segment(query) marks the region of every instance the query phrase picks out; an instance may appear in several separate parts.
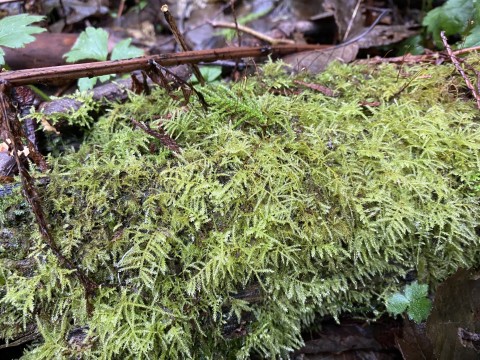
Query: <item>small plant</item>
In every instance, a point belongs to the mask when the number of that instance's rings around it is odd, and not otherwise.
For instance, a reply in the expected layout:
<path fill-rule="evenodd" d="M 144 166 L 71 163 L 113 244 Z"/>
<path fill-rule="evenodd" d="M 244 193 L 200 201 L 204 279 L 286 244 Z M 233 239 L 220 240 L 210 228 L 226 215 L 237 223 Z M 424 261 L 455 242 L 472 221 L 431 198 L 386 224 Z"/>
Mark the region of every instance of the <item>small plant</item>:
<path fill-rule="evenodd" d="M 75 62 L 83 60 L 92 60 L 105 61 L 108 57 L 108 34 L 105 30 L 88 27 L 81 33 L 70 51 L 65 54 L 66 60 L 68 62 Z M 119 42 L 112 51 L 110 58 L 112 60 L 118 60 L 138 57 L 143 55 L 143 50 L 130 45 L 131 41 L 130 37 Z M 114 75 L 104 75 L 104 76 L 89 78 L 82 78 L 78 80 L 78 86 L 81 91 L 87 90 L 93 88 L 97 82 L 97 81 L 104 82 L 110 79 Z"/>
<path fill-rule="evenodd" d="M 200 66 L 200 71 L 206 83 L 212 83 L 218 80 L 220 77 L 222 73 L 222 68 L 219 66 L 202 66 L 201 68 Z M 198 84 L 199 82 L 195 75 L 191 75 L 190 81 L 194 84 Z"/>
<path fill-rule="evenodd" d="M 428 285 L 415 282 L 410 285 L 406 285 L 404 293 L 394 293 L 387 299 L 386 306 L 388 312 L 396 316 L 405 312 L 408 314 L 409 318 L 417 323 L 421 323 L 422 321 L 426 320 L 430 312 L 432 305 L 430 299 L 427 297 L 428 293 Z"/>
<path fill-rule="evenodd" d="M 427 27 L 427 31 L 431 33 L 436 46 L 442 47 L 442 42 L 440 36 L 440 31 L 445 31 L 447 36 L 457 34 L 461 35 L 464 41 L 463 46 L 468 47 L 478 46 L 480 43 L 480 2 L 472 0 L 449 0 L 442 5 L 432 10 L 427 14 L 423 21 L 423 25 Z"/>
<path fill-rule="evenodd" d="M 46 31 L 42 28 L 37 26 L 31 26 L 31 24 L 43 20 L 42 16 L 31 15 L 27 14 L 21 14 L 19 15 L 9 16 L 0 20 L 0 46 L 3 46 L 13 48 L 19 48 L 24 47 L 24 45 L 34 41 L 35 39 L 32 35 Z M 5 63 L 4 57 L 5 53 L 3 49 L 0 48 L 0 65 L 4 65 Z"/>

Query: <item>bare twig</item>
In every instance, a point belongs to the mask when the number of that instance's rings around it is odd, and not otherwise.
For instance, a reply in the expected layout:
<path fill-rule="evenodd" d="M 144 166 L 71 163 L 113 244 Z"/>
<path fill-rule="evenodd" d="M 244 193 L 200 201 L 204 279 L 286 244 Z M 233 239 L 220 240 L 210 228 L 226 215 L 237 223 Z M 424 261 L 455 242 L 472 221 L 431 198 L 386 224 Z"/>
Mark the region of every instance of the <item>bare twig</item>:
<path fill-rule="evenodd" d="M 238 45 L 239 47 L 242 46 L 242 40 L 241 33 L 238 28 L 238 22 L 235 7 L 235 0 L 230 0 L 230 6 L 232 13 L 233 21 L 235 25 L 236 33 L 238 41 Z"/>
<path fill-rule="evenodd" d="M 444 31 L 441 31 L 440 36 L 441 34 L 442 41 L 445 47 L 452 62 L 465 81 L 467 88 L 469 89 L 476 100 L 478 109 L 480 109 L 480 95 L 470 81 L 455 55 L 449 45 Z M 479 74 L 475 72 L 478 79 Z"/>
<path fill-rule="evenodd" d="M 253 36 L 259 39 L 267 42 L 273 45 L 282 44 L 295 44 L 294 40 L 286 39 L 276 39 L 245 26 L 237 23 L 224 22 L 218 21 L 210 21 L 209 23 L 212 27 L 217 28 L 217 27 L 234 29 L 238 31 L 241 31 L 248 34 Z"/>
<path fill-rule="evenodd" d="M 183 36 L 178 29 L 175 20 L 169 11 L 167 5 L 163 5 L 160 10 L 163 12 L 165 19 L 169 25 L 174 36 L 174 37 L 184 52 L 190 51 L 191 50 L 187 44 Z M 192 71 L 195 75 L 201 86 L 205 86 L 205 81 L 197 65 L 195 64 L 190 64 Z"/>
<path fill-rule="evenodd" d="M 319 92 L 325 95 L 325 96 L 334 97 L 336 96 L 335 92 L 329 88 L 325 86 L 318 84 L 313 83 L 309 83 L 302 81 L 298 80 L 294 80 L 293 82 Z"/>
<path fill-rule="evenodd" d="M 447 58 L 449 55 L 441 52 L 434 52 L 420 55 L 416 55 L 408 54 L 396 57 L 387 58 L 383 57 L 373 57 L 375 58 L 357 60 L 356 63 L 367 64 L 392 63 L 431 63 L 437 61 L 439 57 Z M 468 53 L 475 52 L 480 50 L 480 46 L 475 47 L 460 49 L 452 52 L 456 56 L 463 55 Z"/>
<path fill-rule="evenodd" d="M 164 146 L 170 150 L 175 153 L 179 153 L 181 150 L 179 146 L 173 138 L 165 132 L 165 130 L 160 126 L 158 131 L 152 129 L 147 125 L 143 123 L 139 122 L 132 118 L 131 117 L 131 122 L 138 127 L 148 134 L 158 139 L 162 144 Z"/>
<path fill-rule="evenodd" d="M 77 277 L 85 288 L 85 292 L 87 299 L 87 306 L 90 306 L 88 296 L 92 294 L 96 289 L 98 285 L 86 276 L 84 272 L 80 269 L 70 260 L 63 255 L 50 232 L 42 205 L 34 184 L 34 181 L 27 170 L 24 161 L 26 146 L 22 144 L 21 126 L 14 108 L 13 108 L 10 96 L 10 85 L 3 80 L 0 84 L 0 112 L 2 124 L 7 131 L 7 135 L 10 141 L 12 152 L 18 166 L 24 196 L 29 204 L 35 217 L 41 235 L 46 244 L 51 250 L 58 260 L 61 265 L 71 270 L 76 270 L 72 275 Z"/>
<path fill-rule="evenodd" d="M 362 0 L 357 0 L 357 3 L 354 9 L 347 28 L 343 38 L 343 42 L 344 40 L 345 42 L 349 35 L 354 22 L 356 16 L 358 12 Z"/>
<path fill-rule="evenodd" d="M 6 344 L 0 345 L 0 349 L 11 348 L 25 344 L 37 339 L 41 337 L 41 334 L 37 331 L 33 330 L 22 335 L 22 336 L 15 340 Z"/>
<path fill-rule="evenodd" d="M 0 73 L 0 80 L 8 81 L 13 86 L 25 85 L 37 83 L 47 83 L 57 80 L 71 80 L 86 77 L 91 77 L 112 74 L 128 73 L 137 70 L 147 70 L 150 66 L 150 61 L 153 60 L 162 66 L 166 67 L 170 66 L 203 62 L 210 62 L 223 59 L 233 59 L 249 57 L 278 56 L 304 51 L 318 50 L 331 48 L 331 46 L 321 45 L 279 45 L 275 46 L 230 48 L 224 48 L 155 55 L 123 60 L 107 61 L 39 68 L 37 69 L 27 69 Z"/>

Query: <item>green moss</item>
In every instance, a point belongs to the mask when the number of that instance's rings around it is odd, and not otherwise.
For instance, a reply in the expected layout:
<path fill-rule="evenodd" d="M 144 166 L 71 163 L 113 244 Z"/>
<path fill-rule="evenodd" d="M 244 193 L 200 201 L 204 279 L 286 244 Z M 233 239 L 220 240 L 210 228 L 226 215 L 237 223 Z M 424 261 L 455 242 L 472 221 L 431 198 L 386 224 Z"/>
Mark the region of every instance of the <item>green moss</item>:
<path fill-rule="evenodd" d="M 471 101 L 462 100 L 462 81 L 449 66 L 408 68 L 409 77 L 397 81 L 398 69 L 387 65 L 376 68 L 336 65 L 314 79 L 300 74 L 297 79 L 330 87 L 340 95 L 333 98 L 299 86 L 280 72 L 280 64 L 267 64 L 261 78 L 251 78 L 229 86 L 211 86 L 201 90 L 210 106 L 205 112 L 196 101 L 183 107 L 159 90 L 147 97 L 132 95 L 129 103 L 115 106 L 92 126 L 87 139 L 79 151 L 53 159 L 49 185 L 41 193 L 53 235 L 63 252 L 101 286 L 90 300 L 93 311 L 89 315 L 82 285 L 62 269 L 41 240 L 30 215 L 21 220 L 2 217 L 2 227 L 15 227 L 16 240 L 30 245 L 24 256 L 35 260 L 28 274 L 9 265 L 16 255 L 6 249 L 0 253 L 4 283 L 1 287 L 2 336 L 13 336 L 12 324 L 36 324 L 44 339 L 24 357 L 37 359 L 58 357 L 109 358 L 246 358 L 255 352 L 266 358 L 282 356 L 302 345 L 300 330 L 310 324 L 316 315 L 338 316 L 341 312 L 385 311 L 381 304 L 385 295 L 404 286 L 398 283 L 408 271 L 416 270 L 421 281 L 434 285 L 460 267 L 476 266 L 479 260 L 479 219 L 478 190 L 472 177 L 479 172 L 480 135 L 477 112 Z M 156 140 L 130 124 L 131 117 L 156 127 L 161 123 L 182 148 L 182 153 L 173 155 Z M 17 196 L 1 204 L 2 214 L 23 201 Z M 72 345 L 72 330 L 84 330 L 84 343 Z M 362 106 L 361 101 L 380 101 L 380 106 Z"/>

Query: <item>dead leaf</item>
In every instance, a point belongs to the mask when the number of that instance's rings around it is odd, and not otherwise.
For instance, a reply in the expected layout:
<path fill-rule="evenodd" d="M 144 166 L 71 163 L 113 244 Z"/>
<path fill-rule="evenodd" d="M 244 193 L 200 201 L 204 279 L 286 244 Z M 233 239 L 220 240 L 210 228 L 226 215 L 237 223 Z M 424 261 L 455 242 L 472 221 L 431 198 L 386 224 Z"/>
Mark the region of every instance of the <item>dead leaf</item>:
<path fill-rule="evenodd" d="M 313 83 L 309 83 L 302 81 L 298 80 L 294 80 L 294 83 L 305 86 L 306 87 L 321 93 L 325 95 L 330 97 L 334 97 L 336 96 L 335 91 L 325 86 L 318 84 Z"/>
<path fill-rule="evenodd" d="M 47 121 L 46 117 L 43 117 L 40 122 L 43 127 L 44 131 L 48 132 L 52 132 L 56 134 L 56 135 L 60 135 L 60 132 L 53 126 Z"/>
<path fill-rule="evenodd" d="M 312 51 L 297 53 L 285 56 L 283 59 L 284 62 L 292 66 L 295 72 L 306 71 L 310 72 L 312 74 L 317 74 L 325 70 L 326 68 L 331 62 L 336 60 L 344 63 L 348 63 L 352 61 L 356 58 L 359 48 L 356 42 L 348 45 L 337 47 L 330 49 Z"/>
<path fill-rule="evenodd" d="M 370 32 L 357 41 L 360 48 L 366 48 L 382 46 L 390 45 L 396 43 L 412 36 L 419 32 L 408 25 L 391 25 L 387 26 L 381 25 L 376 25 Z"/>

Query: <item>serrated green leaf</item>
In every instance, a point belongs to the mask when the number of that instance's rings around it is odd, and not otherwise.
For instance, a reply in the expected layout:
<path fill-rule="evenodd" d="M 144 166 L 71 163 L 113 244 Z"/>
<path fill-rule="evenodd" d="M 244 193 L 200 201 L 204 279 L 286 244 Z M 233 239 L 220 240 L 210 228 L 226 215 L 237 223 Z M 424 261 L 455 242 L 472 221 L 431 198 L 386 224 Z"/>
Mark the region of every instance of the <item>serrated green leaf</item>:
<path fill-rule="evenodd" d="M 480 25 L 476 25 L 470 32 L 469 34 L 465 39 L 465 43 L 464 41 L 463 47 L 467 48 L 472 47 L 479 46 L 480 44 Z"/>
<path fill-rule="evenodd" d="M 426 26 L 428 31 L 432 33 L 435 42 L 437 46 L 441 46 L 440 32 L 445 31 L 446 35 L 451 35 L 464 32 L 470 20 L 474 17 L 474 13 L 478 14 L 480 7 L 480 2 L 475 2 L 471 0 L 450 0 L 441 6 L 430 11 L 423 20 L 423 25 Z"/>
<path fill-rule="evenodd" d="M 407 307 L 408 307 L 409 303 L 408 299 L 403 295 L 399 293 L 394 293 L 391 297 L 387 299 L 386 307 L 388 312 L 393 313 L 391 314 L 397 315 L 401 314 L 406 311 Z"/>
<path fill-rule="evenodd" d="M 85 78 L 79 78 L 77 84 L 80 91 L 84 91 L 92 89 L 94 87 L 98 80 L 98 77 L 89 78 L 85 77 Z"/>
<path fill-rule="evenodd" d="M 408 301 L 412 302 L 418 299 L 425 298 L 427 297 L 428 293 L 428 285 L 424 284 L 418 284 L 416 281 L 411 284 L 406 286 L 405 289 L 405 296 L 408 300 Z"/>
<path fill-rule="evenodd" d="M 77 84 L 80 91 L 84 91 L 92 89 L 97 83 L 98 82 L 103 83 L 115 76 L 111 74 L 106 74 L 108 75 L 97 76 L 99 77 L 86 78 L 82 78 L 78 80 Z"/>
<path fill-rule="evenodd" d="M 200 71 L 203 77 L 207 83 L 213 82 L 214 81 L 219 78 L 222 72 L 222 68 L 219 66 L 202 66 L 201 68 L 200 66 Z M 192 83 L 198 83 L 198 81 L 195 75 L 192 75 L 191 80 Z"/>
<path fill-rule="evenodd" d="M 64 56 L 67 62 L 75 62 L 81 60 L 96 60 L 103 61 L 107 59 L 108 53 L 108 33 L 104 30 L 91 27 L 87 27 L 84 32 L 81 33 L 70 51 L 65 54 Z"/>
<path fill-rule="evenodd" d="M 420 323 L 428 318 L 432 305 L 431 301 L 426 297 L 422 298 L 416 299 L 409 304 L 407 313 L 410 319 L 416 322 L 416 323 Z"/>
<path fill-rule="evenodd" d="M 31 35 L 40 33 L 46 30 L 37 26 L 29 26 L 33 23 L 43 20 L 44 16 L 40 16 L 25 14 L 21 14 L 19 15 L 9 16 L 0 20 L 0 46 L 4 46 L 12 48 L 17 48 L 22 47 L 26 44 L 34 41 L 36 39 Z M 0 63 L 4 64 L 4 51 L 0 49 Z"/>
<path fill-rule="evenodd" d="M 143 56 L 144 54 L 143 50 L 140 49 L 134 46 L 130 46 L 132 39 L 130 37 L 119 42 L 114 48 L 111 55 L 111 60 L 117 60 L 133 58 Z"/>

